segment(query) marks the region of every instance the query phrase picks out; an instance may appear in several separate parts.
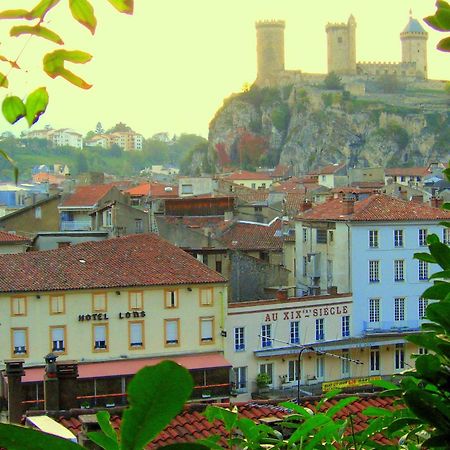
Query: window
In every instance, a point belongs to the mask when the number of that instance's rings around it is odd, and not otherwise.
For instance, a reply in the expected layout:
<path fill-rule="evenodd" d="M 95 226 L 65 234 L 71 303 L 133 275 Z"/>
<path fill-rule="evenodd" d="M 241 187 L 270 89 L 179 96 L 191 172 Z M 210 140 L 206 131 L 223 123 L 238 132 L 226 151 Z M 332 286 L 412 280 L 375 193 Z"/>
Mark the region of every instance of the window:
<path fill-rule="evenodd" d="M 263 363 L 265 364 L 261 364 L 259 368 L 259 373 L 265 373 L 269 376 L 270 380 L 268 384 L 272 384 L 273 380 L 273 364 L 271 363 Z"/>
<path fill-rule="evenodd" d="M 405 176 L 401 176 L 400 179 L 401 182 L 405 182 L 406 181 L 406 177 Z"/>
<path fill-rule="evenodd" d="M 165 342 L 166 346 L 177 346 L 180 344 L 179 339 L 179 319 L 165 319 Z"/>
<path fill-rule="evenodd" d="M 403 230 L 401 229 L 398 229 L 394 230 L 394 247 L 403 247 L 404 243 L 403 242 Z"/>
<path fill-rule="evenodd" d="M 303 227 L 302 229 L 303 233 L 303 242 L 307 242 L 307 228 Z"/>
<path fill-rule="evenodd" d="M 141 219 L 135 219 L 135 232 L 136 234 L 141 233 L 143 233 L 144 230 L 143 225 L 143 220 Z"/>
<path fill-rule="evenodd" d="M 51 347 L 51 352 L 60 353 L 66 352 L 65 337 L 65 331 L 66 331 L 64 326 L 53 326 L 55 327 L 50 327 Z"/>
<path fill-rule="evenodd" d="M 203 255 L 202 253 L 202 263 L 206 265 L 208 265 L 208 254 L 204 253 Z"/>
<path fill-rule="evenodd" d="M 222 273 L 222 261 L 218 260 L 216 260 L 215 263 L 215 268 L 216 272 L 221 273 Z"/>
<path fill-rule="evenodd" d="M 26 297 L 12 297 L 10 301 L 10 305 L 11 313 L 12 316 L 26 316 L 27 314 L 27 301 Z"/>
<path fill-rule="evenodd" d="M 428 305 L 428 299 L 425 299 L 421 297 L 419 298 L 418 307 L 418 316 L 419 320 L 423 320 L 425 317 L 426 313 L 426 309 Z"/>
<path fill-rule="evenodd" d="M 316 378 L 319 380 L 323 380 L 325 371 L 325 359 L 323 355 L 318 355 L 316 361 Z"/>
<path fill-rule="evenodd" d="M 380 281 L 379 278 L 379 261 L 377 260 L 370 260 L 369 263 L 369 282 L 371 283 L 375 283 Z"/>
<path fill-rule="evenodd" d="M 166 290 L 164 291 L 165 299 L 165 308 L 178 308 L 179 303 L 178 300 L 178 291 L 179 290 L 176 289 L 172 290 Z"/>
<path fill-rule="evenodd" d="M 200 288 L 200 305 L 203 306 L 212 306 L 214 302 L 213 295 L 213 288 Z"/>
<path fill-rule="evenodd" d="M 373 323 L 375 322 L 379 322 L 380 320 L 380 299 L 378 298 L 372 298 L 370 299 L 369 300 L 369 322 Z"/>
<path fill-rule="evenodd" d="M 261 344 L 262 348 L 265 348 L 272 347 L 271 330 L 271 324 L 266 324 L 261 326 Z"/>
<path fill-rule="evenodd" d="M 92 308 L 94 312 L 106 312 L 107 310 L 107 298 L 106 293 L 100 293 L 96 294 L 92 294 Z"/>
<path fill-rule="evenodd" d="M 426 246 L 427 234 L 427 229 L 419 229 L 418 232 L 418 242 L 419 246 Z"/>
<path fill-rule="evenodd" d="M 50 295 L 49 300 L 50 309 L 50 313 L 51 315 L 58 314 L 64 314 L 65 312 L 65 299 L 64 295 Z"/>
<path fill-rule="evenodd" d="M 395 361 L 395 369 L 398 370 L 404 369 L 405 365 L 404 357 L 405 357 L 404 349 L 404 345 L 400 343 L 395 345 L 395 357 L 394 355 Z"/>
<path fill-rule="evenodd" d="M 256 183 L 251 183 L 251 187 L 252 189 L 256 189 Z"/>
<path fill-rule="evenodd" d="M 143 292 L 141 291 L 133 291 L 129 292 L 129 305 L 128 305 L 130 310 L 142 310 L 144 309 L 143 300 Z"/>
<path fill-rule="evenodd" d="M 394 321 L 404 321 L 405 319 L 405 298 L 395 298 L 394 301 Z"/>
<path fill-rule="evenodd" d="M 108 326 L 107 324 L 103 324 L 101 325 L 93 325 L 94 348 L 94 351 L 106 351 L 107 347 L 108 335 Z"/>
<path fill-rule="evenodd" d="M 303 256 L 303 276 L 306 277 L 307 275 L 307 257 L 305 256 Z"/>
<path fill-rule="evenodd" d="M 203 344 L 209 344 L 214 343 L 214 318 L 212 317 L 201 317 L 200 320 L 200 343 Z"/>
<path fill-rule="evenodd" d="M 348 349 L 343 349 L 342 351 L 341 368 L 341 372 L 343 377 L 347 377 L 350 376 L 350 362 L 349 357 L 350 359 L 350 354 Z"/>
<path fill-rule="evenodd" d="M 428 354 L 428 349 L 424 347 L 418 347 L 418 352 L 421 356 L 422 355 Z"/>
<path fill-rule="evenodd" d="M 108 210 L 103 211 L 103 226 L 106 227 L 112 227 L 112 212 L 110 209 L 106 209 Z"/>
<path fill-rule="evenodd" d="M 442 241 L 444 244 L 449 245 L 450 245 L 450 228 L 444 228 L 443 230 Z"/>
<path fill-rule="evenodd" d="M 316 341 L 324 340 L 325 339 L 324 332 L 324 319 L 322 318 L 318 319 L 316 319 L 315 324 L 315 333 Z"/>
<path fill-rule="evenodd" d="M 140 349 L 144 348 L 144 321 L 128 321 L 129 344 L 129 350 Z"/>
<path fill-rule="evenodd" d="M 242 393 L 247 391 L 247 367 L 234 367 L 233 370 L 234 380 L 233 380 L 235 388 L 237 392 Z"/>
<path fill-rule="evenodd" d="M 28 352 L 28 328 L 15 328 L 11 329 L 13 348 L 12 356 L 27 356 Z"/>
<path fill-rule="evenodd" d="M 327 230 L 321 229 L 317 229 L 316 232 L 316 241 L 317 243 L 326 244 L 327 242 Z"/>
<path fill-rule="evenodd" d="M 397 282 L 404 281 L 404 260 L 394 260 L 394 281 Z"/>
<path fill-rule="evenodd" d="M 370 372 L 378 372 L 380 369 L 380 355 L 379 346 L 374 346 L 370 348 Z"/>
<path fill-rule="evenodd" d="M 235 351 L 244 351 L 245 349 L 245 336 L 244 327 L 238 327 L 234 328 L 234 347 Z"/>
<path fill-rule="evenodd" d="M 40 206 L 37 206 L 35 209 L 35 219 L 41 219 L 42 217 L 42 210 Z"/>
<path fill-rule="evenodd" d="M 347 316 L 342 316 L 341 320 L 342 330 L 342 337 L 349 337 L 350 335 L 350 316 L 346 315 Z"/>
<path fill-rule="evenodd" d="M 427 281 L 428 279 L 428 263 L 424 261 L 419 260 L 418 263 L 418 277 L 419 281 Z"/>
<path fill-rule="evenodd" d="M 185 194 L 185 195 L 189 194 L 193 194 L 193 188 L 192 184 L 182 184 L 181 189 L 181 194 Z"/>
<path fill-rule="evenodd" d="M 333 242 L 334 238 L 334 233 L 331 229 L 329 232 L 329 241 L 330 243 Z"/>
<path fill-rule="evenodd" d="M 369 247 L 372 248 L 378 248 L 378 230 L 369 230 Z"/>
<path fill-rule="evenodd" d="M 298 359 L 294 360 L 292 360 L 288 361 L 288 376 L 287 381 L 290 382 L 296 381 L 299 379 L 299 375 L 300 371 L 299 370 Z"/>
<path fill-rule="evenodd" d="M 291 321 L 290 324 L 290 343 L 293 344 L 299 344 L 300 342 L 299 329 L 299 321 Z"/>

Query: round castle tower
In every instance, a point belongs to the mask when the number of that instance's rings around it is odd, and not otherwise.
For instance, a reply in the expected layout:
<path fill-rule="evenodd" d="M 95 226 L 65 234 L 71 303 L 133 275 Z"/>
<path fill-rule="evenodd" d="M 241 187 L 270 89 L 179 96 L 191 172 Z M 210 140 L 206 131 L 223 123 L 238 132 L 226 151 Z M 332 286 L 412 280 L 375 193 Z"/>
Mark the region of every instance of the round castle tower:
<path fill-rule="evenodd" d="M 423 28 L 417 19 L 414 19 L 410 16 L 409 22 L 405 28 L 400 34 L 400 38 L 402 47 L 402 63 L 415 63 L 416 67 L 416 76 L 427 79 L 427 45 L 428 33 Z"/>
<path fill-rule="evenodd" d="M 327 45 L 328 73 L 333 72 L 340 74 L 351 75 L 356 73 L 356 21 L 353 15 L 350 15 L 347 24 L 343 23 L 330 23 L 326 25 L 327 41 Z"/>
<path fill-rule="evenodd" d="M 281 20 L 256 21 L 257 49 L 257 74 L 256 83 L 260 86 L 268 86 L 276 84 L 279 76 L 285 69 L 284 36 L 285 22 Z"/>

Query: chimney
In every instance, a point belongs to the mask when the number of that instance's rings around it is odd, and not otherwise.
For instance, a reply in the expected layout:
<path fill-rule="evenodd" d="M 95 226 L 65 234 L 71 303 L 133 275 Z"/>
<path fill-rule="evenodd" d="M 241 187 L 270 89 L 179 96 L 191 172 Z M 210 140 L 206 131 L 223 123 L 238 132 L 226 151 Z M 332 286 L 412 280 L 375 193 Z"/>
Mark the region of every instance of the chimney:
<path fill-rule="evenodd" d="M 97 418 L 95 414 L 84 414 L 77 417 L 81 423 L 81 430 L 77 437 L 78 444 L 85 448 L 92 450 L 102 449 L 87 437 L 87 433 L 100 431 L 100 426 L 98 422 Z"/>
<path fill-rule="evenodd" d="M 76 408 L 78 405 L 77 400 L 78 386 L 77 382 L 78 374 L 78 365 L 77 361 L 63 361 L 56 363 L 56 371 L 59 382 L 59 406 L 61 410 L 68 410 L 72 408 Z"/>
<path fill-rule="evenodd" d="M 443 203 L 443 199 L 442 198 L 438 198 L 434 196 L 433 195 L 430 199 L 430 206 L 434 207 L 435 208 L 441 208 Z"/>
<path fill-rule="evenodd" d="M 6 369 L 5 373 L 8 380 L 8 405 L 9 421 L 12 423 L 20 424 L 24 409 L 22 405 L 23 398 L 24 396 L 21 379 L 25 373 L 23 369 L 24 360 L 5 360 Z"/>
<path fill-rule="evenodd" d="M 342 201 L 342 205 L 343 215 L 350 215 L 354 213 L 354 206 L 355 200 L 352 198 L 344 198 Z"/>
<path fill-rule="evenodd" d="M 406 190 L 401 190 L 400 193 L 400 198 L 406 201 L 408 201 L 408 194 Z"/>
<path fill-rule="evenodd" d="M 59 398 L 59 381 L 57 377 L 56 361 L 57 357 L 54 353 L 49 353 L 44 357 L 46 364 L 45 368 L 44 383 L 44 409 L 47 411 L 57 411 L 60 409 Z"/>
<path fill-rule="evenodd" d="M 282 289 L 280 288 L 276 293 L 276 299 L 279 301 L 287 301 L 288 299 L 287 291 L 286 289 Z"/>
<path fill-rule="evenodd" d="M 299 212 L 303 212 L 308 210 L 312 208 L 312 205 L 310 201 L 306 199 L 301 203 L 299 210 Z"/>

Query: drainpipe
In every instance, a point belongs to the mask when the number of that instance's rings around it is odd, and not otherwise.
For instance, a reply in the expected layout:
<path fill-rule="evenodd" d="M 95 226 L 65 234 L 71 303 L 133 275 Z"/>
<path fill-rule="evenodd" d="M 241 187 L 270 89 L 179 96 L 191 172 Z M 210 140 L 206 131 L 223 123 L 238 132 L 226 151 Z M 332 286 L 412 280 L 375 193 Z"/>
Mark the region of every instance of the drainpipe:
<path fill-rule="evenodd" d="M 348 292 L 352 291 L 351 282 L 351 250 L 350 233 L 350 229 L 349 222 L 345 222 L 345 223 L 347 227 L 347 245 L 348 265 L 348 287 L 347 292 Z"/>

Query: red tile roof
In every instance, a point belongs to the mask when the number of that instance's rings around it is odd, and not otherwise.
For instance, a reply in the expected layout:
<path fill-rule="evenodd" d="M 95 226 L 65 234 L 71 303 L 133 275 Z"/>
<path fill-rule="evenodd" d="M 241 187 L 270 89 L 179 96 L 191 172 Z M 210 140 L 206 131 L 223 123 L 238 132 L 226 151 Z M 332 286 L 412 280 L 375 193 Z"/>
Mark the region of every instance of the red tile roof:
<path fill-rule="evenodd" d="M 124 191 L 133 197 L 140 197 L 149 195 L 153 198 L 178 198 L 178 186 L 174 186 L 166 184 L 154 182 L 152 183 L 144 183 Z"/>
<path fill-rule="evenodd" d="M 271 175 L 269 173 L 265 172 L 253 172 L 242 170 L 235 172 L 223 178 L 226 180 L 234 181 L 239 180 L 269 180 L 271 179 Z"/>
<path fill-rule="evenodd" d="M 225 444 L 229 434 L 221 421 L 209 422 L 203 414 L 206 404 L 191 404 L 186 405 L 186 409 L 176 416 L 170 423 L 146 448 L 150 449 L 178 443 L 194 442 L 197 440 L 216 435 L 220 436 L 219 444 Z M 352 421 L 355 433 L 367 428 L 369 418 L 362 413 L 367 407 L 375 407 L 393 410 L 403 407 L 395 404 L 396 399 L 369 394 L 358 394 L 360 399 L 343 408 L 334 417 L 338 419 L 345 419 L 352 415 Z M 258 424 L 263 423 L 268 418 L 281 420 L 292 412 L 271 402 L 263 401 L 256 401 L 252 403 L 238 403 L 231 406 L 237 406 L 240 417 L 248 418 Z M 71 431 L 75 436 L 81 432 L 81 423 L 78 416 L 84 414 L 93 414 L 94 410 L 74 410 L 66 413 L 56 418 L 60 423 Z M 381 445 L 391 445 L 396 443 L 378 432 L 370 439 Z M 314 410 L 319 398 L 302 399 L 301 405 Z M 112 413 L 111 422 L 116 431 L 120 429 L 121 419 L 120 415 Z M 327 410 L 338 402 L 342 396 L 338 396 L 324 403 L 322 410 Z M 218 406 L 230 407 L 229 403 Z M 350 434 L 350 424 L 347 432 Z"/>
<path fill-rule="evenodd" d="M 432 172 L 427 168 L 429 167 L 401 167 L 399 168 L 386 168 L 385 171 L 385 175 L 388 176 L 425 176 Z"/>
<path fill-rule="evenodd" d="M 273 221 L 271 225 L 254 223 L 238 222 L 235 223 L 219 237 L 216 238 L 225 244 L 229 249 L 248 250 L 273 250 L 277 251 L 282 249 L 283 240 L 280 232 L 281 230 L 281 220 L 278 219 Z"/>
<path fill-rule="evenodd" d="M 299 217 L 300 219 L 309 220 L 358 221 L 431 221 L 450 219 L 450 211 L 445 211 L 425 204 L 405 201 L 400 199 L 382 194 L 375 194 L 354 203 L 354 213 L 346 215 L 344 213 L 344 200 L 339 198 L 328 201 L 302 213 Z"/>
<path fill-rule="evenodd" d="M 61 206 L 68 207 L 93 207 L 114 187 L 110 184 L 104 184 L 102 185 L 81 185 L 76 187 L 74 192 L 64 200 L 61 204 Z"/>
<path fill-rule="evenodd" d="M 273 178 L 280 177 L 287 177 L 290 171 L 290 167 L 287 165 L 278 164 L 275 168 L 271 173 L 271 177 Z"/>
<path fill-rule="evenodd" d="M 31 241 L 28 238 L 18 235 L 2 231 L 0 231 L 0 244 L 7 244 L 14 243 L 12 244 L 19 243 L 26 243 Z"/>
<path fill-rule="evenodd" d="M 139 234 L 101 241 L 83 243 L 53 250 L 11 255 L 5 255 L 0 258 L 0 292 L 13 292 L 67 290 L 137 286 L 151 286 L 225 282 L 224 278 L 182 250 L 154 234 Z"/>
<path fill-rule="evenodd" d="M 276 192 L 299 192 L 304 193 L 306 189 L 305 187 L 298 178 L 292 178 L 290 179 L 280 183 L 278 183 L 272 186 L 271 191 Z"/>
<path fill-rule="evenodd" d="M 321 175 L 333 174 L 344 168 L 346 164 L 344 163 L 340 163 L 342 164 L 334 163 L 336 164 L 331 164 L 324 167 L 319 170 L 318 173 Z"/>

